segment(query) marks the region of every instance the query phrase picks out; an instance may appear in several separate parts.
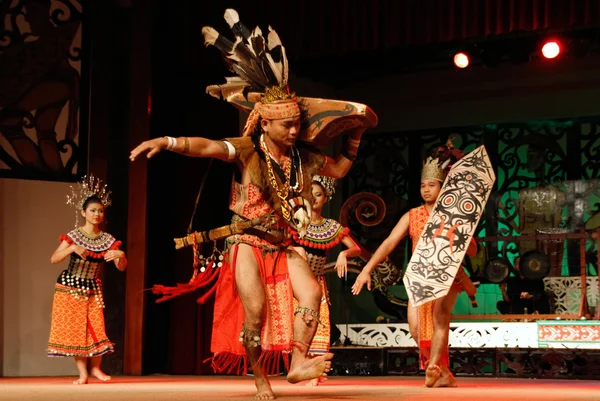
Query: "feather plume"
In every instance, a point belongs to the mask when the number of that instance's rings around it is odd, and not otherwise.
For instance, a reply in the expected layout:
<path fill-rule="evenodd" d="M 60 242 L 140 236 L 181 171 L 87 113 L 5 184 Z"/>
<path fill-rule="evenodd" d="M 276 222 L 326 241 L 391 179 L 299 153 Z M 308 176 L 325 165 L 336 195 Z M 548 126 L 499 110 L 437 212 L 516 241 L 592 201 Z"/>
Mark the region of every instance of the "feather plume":
<path fill-rule="evenodd" d="M 211 45 L 214 46 L 224 53 L 227 54 L 231 53 L 233 49 L 233 43 L 228 39 L 219 34 L 220 33 L 210 26 L 202 27 L 202 33 L 205 40 L 204 44 L 207 46 Z"/>
<path fill-rule="evenodd" d="M 269 86 L 269 82 L 270 82 L 264 72 L 260 63 L 260 60 L 256 59 L 252 59 L 252 69 L 255 73 L 259 80 L 258 84 L 260 84 L 260 86 L 265 88 Z"/>
<path fill-rule="evenodd" d="M 261 57 L 265 50 L 265 40 L 259 27 L 256 27 L 253 32 L 250 38 L 251 47 L 252 47 L 254 53 L 257 57 Z"/>
<path fill-rule="evenodd" d="M 202 28 L 202 33 L 204 37 L 205 43 L 204 41 L 205 46 L 214 45 L 215 45 L 217 39 L 219 35 L 218 31 L 217 31 L 213 28 L 209 26 L 206 26 Z"/>
<path fill-rule="evenodd" d="M 277 82 L 282 82 L 282 68 L 281 63 L 276 63 L 270 53 L 266 53 L 266 57 L 272 71 Z"/>
<path fill-rule="evenodd" d="M 246 64 L 250 64 L 252 59 L 254 56 L 250 50 L 243 42 L 242 38 L 238 37 L 233 45 L 232 50 L 230 54 L 235 56 L 239 62 L 242 62 Z"/>
<path fill-rule="evenodd" d="M 267 37 L 269 51 L 273 50 L 276 46 L 282 46 L 282 43 L 278 35 L 275 30 L 274 31 L 270 25 L 269 27 L 269 33 Z"/>
<path fill-rule="evenodd" d="M 283 85 L 287 85 L 288 81 L 288 62 L 285 49 L 276 31 L 269 25 L 269 33 L 267 37 L 267 45 L 275 63 L 281 77 L 278 81 Z"/>
<path fill-rule="evenodd" d="M 268 38 L 264 37 L 261 29 L 257 26 L 251 33 L 240 21 L 239 14 L 233 9 L 226 9 L 224 17 L 236 37 L 234 42 L 222 36 L 213 27 L 203 27 L 202 32 L 204 36 L 206 46 L 212 45 L 218 48 L 224 56 L 230 70 L 239 76 L 245 84 L 241 86 L 242 89 L 249 86 L 255 90 L 263 90 L 271 86 L 287 85 L 288 74 L 287 69 L 287 59 L 285 55 L 285 50 L 277 33 L 270 26 Z M 230 93 L 238 90 L 238 83 L 231 85 L 226 86 L 211 86 L 210 94 L 215 96 L 219 90 Z"/>
<path fill-rule="evenodd" d="M 241 37 L 247 40 L 250 38 L 250 32 L 246 26 L 242 23 L 240 21 L 239 15 L 236 10 L 232 9 L 226 9 L 224 17 L 229 26 L 236 37 Z"/>
<path fill-rule="evenodd" d="M 231 27 L 239 22 L 239 15 L 236 10 L 232 9 L 226 9 L 224 14 L 224 18 L 230 27 Z"/>
<path fill-rule="evenodd" d="M 286 54 L 285 49 L 282 45 L 281 50 L 282 54 L 281 58 L 282 62 L 282 79 L 281 84 L 283 85 L 287 85 L 288 83 L 289 72 L 288 71 L 288 62 Z"/>

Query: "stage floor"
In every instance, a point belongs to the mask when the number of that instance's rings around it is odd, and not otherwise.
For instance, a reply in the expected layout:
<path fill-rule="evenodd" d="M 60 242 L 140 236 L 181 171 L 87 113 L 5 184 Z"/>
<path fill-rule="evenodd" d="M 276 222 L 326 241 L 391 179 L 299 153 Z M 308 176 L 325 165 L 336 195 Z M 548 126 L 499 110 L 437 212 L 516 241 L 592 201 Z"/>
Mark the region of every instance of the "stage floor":
<path fill-rule="evenodd" d="M 273 388 L 279 400 L 374 400 L 379 401 L 396 400 L 470 400 L 501 401 L 518 399 L 528 401 L 545 400 L 600 400 L 600 381 L 584 381 L 517 379 L 459 378 L 459 388 L 422 388 L 424 377 L 332 377 L 325 385 L 317 387 L 307 387 L 303 384 L 291 385 L 282 378 L 275 378 L 272 382 Z M 70 401 L 173 400 L 180 401 L 241 400 L 253 398 L 254 390 L 252 377 L 212 376 L 195 377 L 185 376 L 156 376 L 128 377 L 118 376 L 106 384 L 91 379 L 89 384 L 78 386 L 71 384 L 75 377 L 27 378 L 0 378 L 0 400 L 51 400 Z"/>

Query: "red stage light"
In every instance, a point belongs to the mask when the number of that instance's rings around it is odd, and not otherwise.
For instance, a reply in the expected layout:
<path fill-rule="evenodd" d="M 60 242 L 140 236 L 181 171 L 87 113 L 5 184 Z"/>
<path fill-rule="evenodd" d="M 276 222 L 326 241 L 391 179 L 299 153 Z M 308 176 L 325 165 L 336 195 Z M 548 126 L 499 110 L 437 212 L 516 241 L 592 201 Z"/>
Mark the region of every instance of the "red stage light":
<path fill-rule="evenodd" d="M 469 64 L 470 62 L 469 58 L 467 54 L 462 52 L 460 52 L 454 55 L 454 62 L 455 66 L 462 69 L 462 68 L 466 68 Z"/>
<path fill-rule="evenodd" d="M 542 53 L 545 58 L 550 59 L 556 58 L 560 53 L 560 47 L 557 41 L 548 41 L 543 45 L 542 49 Z"/>

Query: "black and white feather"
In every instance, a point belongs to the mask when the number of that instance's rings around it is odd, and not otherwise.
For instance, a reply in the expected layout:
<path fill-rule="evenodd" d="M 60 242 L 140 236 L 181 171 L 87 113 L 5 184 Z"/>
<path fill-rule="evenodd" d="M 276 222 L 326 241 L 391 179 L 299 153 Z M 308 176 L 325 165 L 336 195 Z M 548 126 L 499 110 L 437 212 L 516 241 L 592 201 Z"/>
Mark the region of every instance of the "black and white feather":
<path fill-rule="evenodd" d="M 264 91 L 267 87 L 278 86 L 286 87 L 288 83 L 288 63 L 285 50 L 277 33 L 270 26 L 267 40 L 263 35 L 261 29 L 257 26 L 252 32 L 242 23 L 236 10 L 232 9 L 226 9 L 224 17 L 236 38 L 233 42 L 220 34 L 213 27 L 203 27 L 202 31 L 206 46 L 211 45 L 219 49 L 222 53 L 230 70 L 239 76 L 244 81 L 244 86 L 250 86 L 253 90 Z M 241 81 L 228 79 L 228 83 L 242 83 Z"/>

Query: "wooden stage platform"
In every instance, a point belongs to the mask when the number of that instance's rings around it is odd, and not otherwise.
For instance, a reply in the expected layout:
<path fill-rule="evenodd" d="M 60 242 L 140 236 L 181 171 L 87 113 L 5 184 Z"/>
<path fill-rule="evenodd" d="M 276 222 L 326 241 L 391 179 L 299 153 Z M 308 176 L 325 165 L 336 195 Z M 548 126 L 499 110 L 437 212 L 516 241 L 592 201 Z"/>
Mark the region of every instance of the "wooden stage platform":
<path fill-rule="evenodd" d="M 282 378 L 277 378 L 272 381 L 273 388 L 279 400 L 303 400 L 318 401 L 322 400 L 419 401 L 433 400 L 456 401 L 475 400 L 496 401 L 519 400 L 535 401 L 574 400 L 600 400 L 600 381 L 541 380 L 523 379 L 458 378 L 459 388 L 424 388 L 422 377 L 332 377 L 325 385 L 317 387 L 307 387 L 303 384 L 291 385 Z M 111 382 L 103 383 L 92 381 L 88 384 L 78 386 L 71 384 L 74 377 L 30 378 L 0 378 L 0 400 L 55 401 L 148 401 L 168 400 L 179 401 L 246 400 L 253 399 L 254 389 L 252 378 L 212 376 L 193 377 L 173 376 L 147 376 L 143 377 L 114 377 Z"/>

